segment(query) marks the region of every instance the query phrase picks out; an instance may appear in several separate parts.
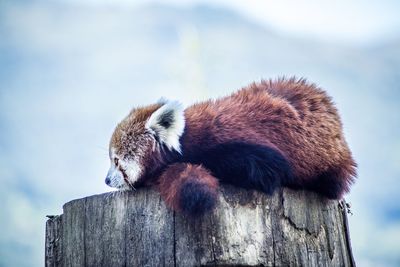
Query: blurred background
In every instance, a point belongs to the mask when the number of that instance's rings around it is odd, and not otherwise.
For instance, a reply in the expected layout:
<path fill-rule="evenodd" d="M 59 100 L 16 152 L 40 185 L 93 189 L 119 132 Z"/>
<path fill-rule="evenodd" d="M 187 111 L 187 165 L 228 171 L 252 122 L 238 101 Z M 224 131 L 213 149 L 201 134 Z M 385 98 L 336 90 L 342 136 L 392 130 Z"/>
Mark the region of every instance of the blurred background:
<path fill-rule="evenodd" d="M 352 205 L 353 215 L 349 217 L 353 250 L 358 266 L 400 266 L 400 31 L 400 1 L 329 1 L 321 5 L 317 0 L 295 1 L 215 1 L 179 0 L 160 1 L 98 0 L 66 0 L 0 1 L 0 266 L 42 266 L 44 262 L 44 228 L 47 214 L 60 214 L 64 203 L 73 199 L 108 191 L 104 179 L 109 166 L 108 143 L 114 127 L 134 106 L 152 103 L 161 97 L 180 100 L 186 105 L 201 100 L 225 95 L 253 81 L 284 76 L 305 77 L 328 91 L 335 101 L 342 116 L 346 137 L 359 165 L 359 178 L 346 198 Z"/>

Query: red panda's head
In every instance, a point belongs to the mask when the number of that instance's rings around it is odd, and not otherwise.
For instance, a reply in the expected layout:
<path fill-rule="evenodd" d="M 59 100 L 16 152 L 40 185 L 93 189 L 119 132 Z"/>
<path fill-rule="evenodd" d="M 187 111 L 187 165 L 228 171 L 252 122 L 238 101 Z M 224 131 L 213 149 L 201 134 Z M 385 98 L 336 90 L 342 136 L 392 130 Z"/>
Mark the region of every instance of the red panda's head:
<path fill-rule="evenodd" d="M 162 102 L 144 107 L 133 109 L 129 115 L 118 124 L 111 138 L 109 148 L 109 155 L 111 162 L 111 166 L 108 172 L 106 180 L 106 184 L 112 187 L 122 190 L 130 189 L 145 176 L 147 170 L 155 167 L 155 164 L 162 160 L 161 155 L 163 148 L 181 153 L 181 148 L 179 139 L 183 132 L 185 124 L 184 119 L 184 112 L 181 104 L 174 101 L 162 101 Z"/>

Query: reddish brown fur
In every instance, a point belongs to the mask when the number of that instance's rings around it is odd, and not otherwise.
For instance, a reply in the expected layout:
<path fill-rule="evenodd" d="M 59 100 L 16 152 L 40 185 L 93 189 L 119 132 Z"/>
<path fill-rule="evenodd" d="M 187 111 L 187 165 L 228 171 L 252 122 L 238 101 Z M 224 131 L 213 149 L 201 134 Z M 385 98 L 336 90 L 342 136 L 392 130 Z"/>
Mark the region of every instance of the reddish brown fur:
<path fill-rule="evenodd" d="M 208 186 L 212 192 L 216 192 L 217 180 L 205 169 L 197 165 L 173 162 L 185 161 L 185 155 L 191 155 L 211 149 L 219 144 L 237 142 L 250 143 L 272 148 L 278 151 L 289 161 L 295 180 L 290 186 L 306 188 L 320 192 L 332 198 L 337 198 L 348 190 L 356 174 L 356 165 L 342 133 L 342 126 L 338 113 L 330 97 L 320 88 L 301 79 L 291 78 L 265 81 L 254 83 L 229 96 L 192 105 L 185 110 L 185 130 L 179 141 L 182 146 L 183 156 L 165 153 L 159 147 L 153 151 L 151 148 L 155 139 L 145 129 L 145 123 L 152 113 L 162 105 L 158 104 L 133 110 L 124 121 L 119 124 L 113 135 L 110 145 L 116 149 L 118 154 L 129 155 L 141 154 L 140 162 L 144 167 L 145 172 L 137 183 L 146 183 L 153 178 L 157 179 L 161 171 L 165 169 L 158 181 L 158 187 L 168 206 L 180 211 L 179 195 L 183 183 L 190 179 L 195 179 Z"/>
<path fill-rule="evenodd" d="M 163 105 L 161 104 L 155 104 L 144 107 L 134 108 L 125 119 L 119 123 L 114 131 L 110 141 L 110 147 L 114 147 L 116 154 L 123 155 L 128 157 L 137 154 L 139 148 L 137 144 L 142 144 L 143 148 L 144 146 L 150 147 L 151 138 L 146 138 L 146 133 L 145 124 L 148 119 L 151 115 L 155 111 Z"/>
<path fill-rule="evenodd" d="M 345 191 L 348 191 L 356 173 L 355 164 L 342 133 L 342 125 L 337 111 L 330 98 L 324 91 L 302 79 L 291 78 L 274 81 L 270 80 L 252 84 L 227 97 L 196 104 L 185 110 L 186 129 L 181 141 L 186 151 L 190 152 L 200 148 L 205 149 L 216 144 L 234 141 L 241 141 L 259 144 L 277 148 L 288 158 L 293 168 L 294 175 L 298 181 L 299 185 L 306 183 L 309 179 L 332 169 L 340 168 L 345 175 L 340 176 L 346 180 Z"/>

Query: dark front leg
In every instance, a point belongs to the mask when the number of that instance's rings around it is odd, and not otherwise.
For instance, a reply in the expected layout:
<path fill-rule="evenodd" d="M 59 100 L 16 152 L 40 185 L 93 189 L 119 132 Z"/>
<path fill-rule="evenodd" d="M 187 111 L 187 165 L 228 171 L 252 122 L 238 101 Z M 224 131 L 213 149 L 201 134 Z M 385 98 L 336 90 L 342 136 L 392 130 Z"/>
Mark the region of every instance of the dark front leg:
<path fill-rule="evenodd" d="M 276 149 L 260 145 L 237 142 L 221 144 L 193 158 L 193 162 L 200 163 L 206 167 L 219 179 L 224 182 L 230 183 L 245 188 L 257 189 L 268 194 L 272 194 L 274 190 L 278 187 L 290 184 L 293 180 L 292 170 L 290 164 L 283 154 Z"/>
<path fill-rule="evenodd" d="M 192 216 L 201 215 L 212 210 L 216 206 L 218 182 L 216 178 L 210 174 L 208 170 L 201 166 L 187 163 L 177 163 L 169 166 L 160 177 L 158 181 L 157 187 L 162 197 L 168 206 L 176 211 Z"/>

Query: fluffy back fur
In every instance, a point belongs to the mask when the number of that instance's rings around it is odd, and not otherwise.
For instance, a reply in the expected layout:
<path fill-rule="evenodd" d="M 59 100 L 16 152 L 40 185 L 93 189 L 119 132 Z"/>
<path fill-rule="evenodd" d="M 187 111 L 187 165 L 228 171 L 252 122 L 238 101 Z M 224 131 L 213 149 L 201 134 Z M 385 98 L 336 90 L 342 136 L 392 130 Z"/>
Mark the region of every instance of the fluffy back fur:
<path fill-rule="evenodd" d="M 247 188 L 254 188 L 270 194 L 278 186 L 289 186 L 293 188 L 302 188 L 315 191 L 329 198 L 339 198 L 348 191 L 356 175 L 356 166 L 342 132 L 342 125 L 337 111 L 330 97 L 320 88 L 301 79 L 291 78 L 265 81 L 254 83 L 229 96 L 192 105 L 183 111 L 180 105 L 175 102 L 164 102 L 142 108 L 134 109 L 117 127 L 110 142 L 111 160 L 115 163 L 115 157 L 121 162 L 125 188 L 151 183 L 157 185 L 163 195 L 170 196 L 170 190 L 177 192 L 183 191 L 179 182 L 164 183 L 167 180 L 183 181 L 195 176 L 198 181 L 211 181 L 210 177 Z M 207 196 L 215 196 L 216 182 L 199 182 L 203 188 L 197 192 L 203 192 Z M 178 210 L 185 210 L 177 199 L 182 199 L 179 193 L 170 206 Z M 174 171 L 168 171 L 169 166 L 175 163 L 185 164 L 178 167 L 174 166 Z M 139 172 L 129 175 L 130 163 Z M 209 185 L 209 191 L 205 190 L 204 184 Z M 175 173 L 180 170 L 181 176 Z M 182 201 L 191 202 L 187 199 Z"/>

